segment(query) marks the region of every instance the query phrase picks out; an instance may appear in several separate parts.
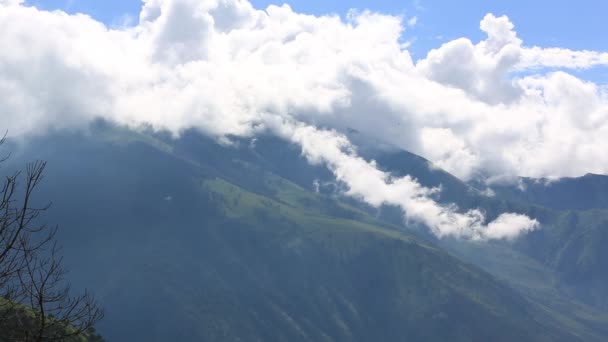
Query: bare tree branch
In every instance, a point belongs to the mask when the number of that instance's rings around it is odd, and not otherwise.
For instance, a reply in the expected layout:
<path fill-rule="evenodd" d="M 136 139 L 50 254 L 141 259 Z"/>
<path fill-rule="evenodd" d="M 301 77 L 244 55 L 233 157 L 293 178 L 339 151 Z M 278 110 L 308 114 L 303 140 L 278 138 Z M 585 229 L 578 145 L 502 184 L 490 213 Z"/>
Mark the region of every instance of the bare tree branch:
<path fill-rule="evenodd" d="M 61 266 L 62 262 L 61 250 L 56 239 L 57 227 L 50 227 L 39 222 L 41 214 L 49 209 L 49 205 L 42 207 L 33 207 L 32 202 L 33 195 L 44 177 L 46 162 L 38 161 L 26 165 L 25 173 L 16 172 L 5 177 L 0 187 L 0 297 L 0 341 L 63 341 L 82 336 L 88 336 L 95 323 L 103 317 L 103 313 L 90 293 L 85 291 L 82 295 L 73 296 L 70 285 L 65 276 L 67 271 Z M 6 133 L 0 140 L 0 146 L 6 141 Z M 0 164 L 8 159 L 8 155 L 0 159 Z M 19 180 L 25 178 L 24 184 L 21 189 Z"/>

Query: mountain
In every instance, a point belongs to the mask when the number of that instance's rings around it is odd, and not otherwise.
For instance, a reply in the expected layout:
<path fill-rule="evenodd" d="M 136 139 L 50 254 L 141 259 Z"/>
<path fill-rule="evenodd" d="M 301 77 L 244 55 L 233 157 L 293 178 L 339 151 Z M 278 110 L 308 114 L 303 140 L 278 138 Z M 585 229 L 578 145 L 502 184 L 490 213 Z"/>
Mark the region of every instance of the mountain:
<path fill-rule="evenodd" d="M 52 199 L 53 205 L 45 219 L 61 226 L 59 239 L 64 243 L 65 263 L 75 287 L 92 288 L 106 309 L 106 317 L 98 329 L 109 341 L 197 341 L 201 340 L 328 341 L 410 340 L 441 341 L 601 341 L 606 335 L 587 320 L 582 322 L 537 301 L 501 278 L 456 257 L 434 241 L 372 213 L 374 209 L 342 198 L 332 191 L 331 175 L 321 167 L 308 165 L 295 147 L 265 136 L 255 141 L 234 139 L 232 146 L 222 145 L 194 132 L 186 132 L 177 140 L 166 134 L 134 132 L 100 122 L 87 133 L 61 132 L 31 139 L 23 146 L 18 146 L 10 162 L 11 167 L 21 166 L 24 161 L 39 158 L 49 161 L 46 181 L 38 196 L 41 203 Z"/>
<path fill-rule="evenodd" d="M 605 247 L 608 242 L 608 210 L 594 209 L 581 211 L 567 210 L 556 213 L 554 220 L 544 229 L 536 232 L 516 243 L 514 248 L 530 256 L 553 270 L 558 276 L 562 290 L 589 304 L 608 310 L 608 255 Z"/>
<path fill-rule="evenodd" d="M 502 211 L 518 212 L 537 219 L 542 223 L 541 229 L 521 237 L 513 243 L 501 242 L 478 244 L 449 239 L 437 240 L 427 236 L 445 249 L 503 279 L 545 305 L 549 305 L 556 311 L 569 311 L 575 315 L 574 319 L 597 327 L 604 323 L 586 321 L 586 317 L 605 317 L 608 306 L 608 251 L 604 248 L 608 243 L 608 176 L 588 174 L 582 177 L 555 180 L 523 178 L 511 184 L 491 185 L 491 196 L 480 190 L 487 186 L 478 182 L 466 183 L 446 172 L 433 166 L 425 159 L 404 151 L 377 153 L 374 157 L 380 167 L 396 175 L 410 174 L 427 187 L 442 187 L 439 202 L 455 203 L 462 209 L 481 208 L 492 218 Z"/>
<path fill-rule="evenodd" d="M 550 229 L 544 229 L 518 242 L 516 248 L 551 268 L 557 273 L 563 291 L 582 300 L 588 304 L 608 310 L 608 252 L 605 247 L 608 243 L 608 175 L 587 174 L 581 177 L 563 178 L 556 180 L 520 178 L 516 185 L 504 184 L 491 187 L 498 197 L 526 205 L 541 206 L 556 211 L 549 223 Z"/>
<path fill-rule="evenodd" d="M 491 196 L 480 190 L 487 186 L 478 182 L 466 183 L 446 172 L 433 166 L 425 159 L 404 151 L 379 153 L 373 156 L 381 167 L 397 175 L 411 174 L 427 187 L 442 187 L 439 201 L 446 203 L 456 203 L 461 209 L 482 208 L 491 219 L 501 212 L 508 211 L 518 212 L 537 219 L 542 223 L 542 229 L 523 236 L 513 243 L 474 244 L 449 240 L 436 242 L 456 254 L 498 276 L 509 279 L 516 283 L 522 283 L 522 273 L 528 273 L 530 267 L 539 274 L 550 274 L 556 284 L 542 286 L 569 298 L 603 310 L 608 309 L 608 251 L 604 248 L 608 243 L 608 176 L 588 174 L 582 177 L 555 180 L 524 178 L 510 184 L 491 185 Z M 490 261 L 493 257 L 500 261 L 500 267 Z M 516 268 L 516 277 L 512 274 Z"/>
<path fill-rule="evenodd" d="M 502 198 L 527 203 L 532 203 L 546 207 L 559 210 L 586 210 L 602 208 L 608 208 L 608 175 L 587 174 L 581 177 L 566 177 L 555 180 L 547 179 L 538 179 L 522 177 L 518 179 L 515 185 L 511 184 L 497 184 L 492 186 L 493 191 Z"/>

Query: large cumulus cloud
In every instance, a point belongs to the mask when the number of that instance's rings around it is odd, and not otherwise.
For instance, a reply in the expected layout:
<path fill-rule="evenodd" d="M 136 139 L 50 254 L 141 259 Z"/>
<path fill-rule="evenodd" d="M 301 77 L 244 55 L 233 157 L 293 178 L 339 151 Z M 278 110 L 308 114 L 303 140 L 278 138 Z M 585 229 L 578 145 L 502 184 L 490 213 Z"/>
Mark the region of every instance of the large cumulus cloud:
<path fill-rule="evenodd" d="M 306 157 L 326 164 L 349 187 L 350 193 L 374 205 L 391 204 L 402 207 L 406 215 L 428 224 L 438 236 L 447 234 L 477 238 L 509 238 L 538 224 L 519 215 L 506 214 L 486 226 L 483 215 L 475 211 L 459 214 L 455 208 L 441 207 L 430 199 L 430 192 L 411 178 L 393 179 L 353 153 L 343 151 L 344 145 L 331 151 L 311 141 L 322 137 L 333 144 L 346 138 L 341 134 L 352 129 L 360 132 L 358 142 L 412 150 L 464 179 L 484 174 L 490 181 L 515 175 L 559 177 L 580 175 L 588 172 L 605 173 L 608 168 L 608 99 L 606 88 L 567 73 L 567 68 L 587 68 L 608 65 L 608 53 L 526 46 L 507 17 L 485 16 L 479 27 L 488 37 L 478 43 L 462 37 L 430 51 L 427 57 L 415 62 L 401 42 L 407 34 L 402 18 L 367 12 L 351 12 L 345 21 L 336 16 L 314 16 L 295 13 L 288 5 L 272 6 L 260 11 L 244 0 L 144 0 L 137 26 L 113 30 L 87 16 L 44 11 L 22 5 L 21 1 L 0 0 L 0 110 L 3 126 L 13 134 L 41 133 L 50 128 L 83 127 L 97 116 L 135 127 L 144 123 L 177 133 L 191 126 L 213 136 L 233 135 L 250 136 L 262 131 L 272 131 L 302 145 Z M 344 174 L 348 165 L 357 168 L 362 175 Z"/>

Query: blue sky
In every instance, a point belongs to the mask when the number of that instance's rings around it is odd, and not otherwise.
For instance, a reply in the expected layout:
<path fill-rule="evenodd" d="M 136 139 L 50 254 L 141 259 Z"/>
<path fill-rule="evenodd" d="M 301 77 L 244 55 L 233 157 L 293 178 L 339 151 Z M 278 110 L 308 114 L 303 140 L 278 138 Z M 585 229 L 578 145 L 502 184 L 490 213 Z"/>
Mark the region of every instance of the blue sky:
<path fill-rule="evenodd" d="M 312 0 L 293 0 L 288 2 L 296 11 L 314 14 L 336 13 L 344 16 L 350 8 L 365 9 L 387 13 L 418 17 L 418 24 L 409 33 L 417 37 L 417 44 L 435 46 L 434 40 L 443 41 L 462 36 L 481 38 L 478 26 L 480 20 L 488 11 L 498 15 L 507 14 L 515 24 L 517 32 L 530 45 L 557 45 L 574 49 L 608 50 L 608 39 L 602 39 L 606 29 L 605 17 L 608 12 L 608 1 L 598 0 L 538 0 L 534 1 L 512 0 L 495 1 L 477 0 L 448 1 L 442 0 L 406 0 L 402 1 L 386 0 L 362 0 L 340 1 Z M 118 24 L 126 15 L 137 17 L 141 4 L 141 0 L 29 0 L 28 3 L 44 9 L 61 9 L 71 13 L 78 12 L 86 13 L 109 25 Z M 264 8 L 271 4 L 280 4 L 284 1 L 268 0 L 252 0 L 252 4 L 257 8 Z"/>
<path fill-rule="evenodd" d="M 408 18 L 417 16 L 417 24 L 406 32 L 404 39 L 413 42 L 409 49 L 414 59 L 423 58 L 430 49 L 438 47 L 442 43 L 460 37 L 467 37 L 475 41 L 482 39 L 484 34 L 479 30 L 479 22 L 487 12 L 501 15 L 506 14 L 515 25 L 515 29 L 527 46 L 560 47 L 576 50 L 586 50 L 608 51 L 608 41 L 605 37 L 606 28 L 605 17 L 608 12 L 608 1 L 600 0 L 580 0 L 576 1 L 564 0 L 503 0 L 499 1 L 475 0 L 448 1 L 442 0 L 362 0 L 340 1 L 312 0 L 292 0 L 287 2 L 295 11 L 317 15 L 331 13 L 343 16 L 352 8 L 367 9 L 384 13 L 403 15 Z M 27 3 L 45 9 L 60 9 L 70 13 L 86 13 L 110 26 L 115 26 L 124 23 L 126 17 L 136 21 L 141 5 L 141 0 L 28 0 Z M 590 71 L 579 72 L 581 77 L 608 84 L 608 68 L 597 68 Z M 271 4 L 283 4 L 282 0 L 250 0 L 255 8 L 265 8 Z"/>

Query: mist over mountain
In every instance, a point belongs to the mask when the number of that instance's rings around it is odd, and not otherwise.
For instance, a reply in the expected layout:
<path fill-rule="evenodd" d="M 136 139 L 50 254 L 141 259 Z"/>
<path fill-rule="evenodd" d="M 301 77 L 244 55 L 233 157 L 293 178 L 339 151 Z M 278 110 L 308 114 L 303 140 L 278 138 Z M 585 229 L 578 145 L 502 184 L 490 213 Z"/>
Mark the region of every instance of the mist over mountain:
<path fill-rule="evenodd" d="M 352 130 L 360 132 L 364 143 L 379 144 L 424 155 L 436 165 L 465 180 L 484 174 L 490 182 L 520 175 L 556 177 L 606 171 L 604 154 L 607 107 L 604 88 L 565 72 L 570 69 L 585 69 L 608 64 L 606 52 L 525 46 L 508 17 L 485 14 L 478 27 L 487 36 L 476 44 L 466 38 L 454 39 L 429 52 L 425 58 L 414 61 L 401 40 L 407 29 L 403 18 L 366 11 L 350 13 L 345 20 L 337 16 L 318 16 L 296 13 L 287 5 L 257 9 L 247 1 L 212 1 L 169 0 L 144 1 L 137 24 L 112 29 L 88 16 L 48 11 L 20 2 L 3 2 L 0 25 L 11 28 L 0 35 L 1 44 L 16 47 L 0 56 L 2 90 L 0 107 L 11 135 L 41 134 L 49 129 L 82 129 L 99 118 L 134 127 L 149 125 L 156 130 L 167 130 L 177 135 L 191 128 L 229 143 L 230 136 L 246 138 L 270 134 L 301 146 L 309 162 L 325 164 L 348 189 L 347 193 L 374 206 L 386 204 L 399 207 L 407 218 L 425 224 L 434 235 L 486 240 L 510 238 L 538 229 L 539 222 L 518 213 L 504 212 L 490 221 L 478 207 L 461 212 L 432 200 L 438 189 L 424 188 L 407 174 L 397 179 L 375 168 L 373 161 L 361 158 L 345 134 Z M 27 50 L 15 42 L 25 39 L 30 43 Z"/>
<path fill-rule="evenodd" d="M 415 222 L 409 223 L 389 208 L 375 208 L 349 197 L 325 167 L 310 165 L 299 147 L 270 136 L 236 141 L 228 147 L 191 130 L 177 139 L 168 134 L 137 132 L 98 121 L 87 133 L 58 132 L 15 145 L 10 167 L 38 157 L 49 161 L 48 176 L 39 198 L 54 200 L 47 221 L 59 222 L 71 278 L 77 286 L 88 287 L 97 293 L 107 312 L 98 330 L 111 341 L 139 339 L 162 340 L 173 338 L 186 341 L 203 339 L 324 340 L 414 339 L 495 340 L 601 341 L 608 333 L 605 328 L 606 281 L 601 251 L 588 241 L 567 248 L 571 255 L 560 259 L 550 245 L 569 246 L 567 231 L 579 230 L 588 213 L 572 214 L 496 196 L 488 197 L 444 171 L 429 167 L 429 161 L 407 152 L 377 155 L 378 168 L 414 175 L 425 187 L 443 186 L 438 202 L 483 208 L 491 218 L 506 210 L 522 213 L 542 222 L 543 228 L 513 242 L 471 242 L 437 238 Z M 563 263 L 577 259 L 576 254 L 587 255 L 586 269 Z M 564 219 L 569 215 L 582 217 L 575 225 Z M 601 225 L 588 228 L 601 234 L 606 230 Z"/>
<path fill-rule="evenodd" d="M 107 311 L 98 329 L 109 341 L 243 341 L 402 341 L 605 341 L 608 337 L 608 153 L 608 88 L 600 77 L 608 65 L 608 53 L 595 48 L 573 48 L 557 38 L 539 44 L 524 21 L 520 32 L 516 17 L 483 8 L 476 35 L 418 36 L 417 25 L 427 29 L 433 24 L 423 19 L 427 4 L 417 1 L 399 15 L 367 9 L 331 14 L 297 11 L 298 7 L 243 0 L 142 0 L 137 13 L 121 14 L 119 23 L 102 22 L 97 13 L 83 14 L 66 7 L 54 10 L 51 5 L 27 1 L 0 0 L 0 127 L 9 138 L 0 145 L 1 175 L 21 170 L 33 159 L 48 162 L 34 205 L 53 202 L 43 221 L 57 225 L 70 282 L 78 289 L 91 288 Z M 422 55 L 412 52 L 418 38 L 434 44 Z M 11 241 L 0 237 L 0 248 Z"/>
<path fill-rule="evenodd" d="M 367 250 L 362 243 L 374 236 L 401 244 L 403 239 L 423 248 L 390 228 L 367 227 L 361 223 L 342 221 L 339 217 L 364 219 L 365 213 L 335 204 L 338 217 L 331 219 L 318 210 L 328 211 L 323 199 L 275 176 L 268 175 L 255 164 L 246 164 L 253 156 L 253 150 L 224 148 L 201 136 L 187 134 L 175 152 L 161 141 L 155 140 L 145 143 L 140 136 L 123 131 L 105 131 L 106 137 L 55 136 L 30 145 L 33 152 L 57 165 L 49 171 L 54 181 L 48 185 L 48 196 L 55 195 L 52 218 L 61 219 L 68 253 L 75 279 L 83 278 L 82 284 L 99 284 L 101 295 L 109 310 L 104 335 L 112 339 L 147 338 L 164 339 L 183 331 L 183 339 L 202 337 L 211 338 L 217 334 L 264 336 L 264 320 L 278 334 L 303 334 L 302 338 L 316 339 L 313 327 L 318 327 L 332 311 L 355 306 L 339 315 L 348 315 L 328 327 L 347 321 L 345 331 L 335 328 L 333 334 L 356 334 L 350 321 L 374 308 L 366 306 L 379 300 L 376 291 L 364 291 L 360 295 L 372 296 L 368 300 L 356 298 L 339 299 L 349 293 L 345 288 L 354 287 L 352 296 L 358 293 L 356 287 L 386 274 L 371 276 L 371 268 L 348 273 L 348 260 Z M 186 159 L 187 153 L 199 150 L 199 159 Z M 312 307 L 317 311 L 322 321 L 314 321 Z M 334 259 L 341 265 L 340 270 L 327 262 Z M 358 329 L 372 333 L 369 326 L 362 325 Z M 150 322 L 158 322 L 152 326 L 165 327 L 157 330 L 149 328 Z M 75 222 L 65 221 L 67 216 L 72 216 Z M 326 280 L 325 272 L 335 275 Z M 301 326 L 311 319 L 310 327 Z M 87 177 L 99 180 L 92 184 Z M 411 263 L 414 259 L 408 257 L 403 260 Z M 325 328 L 321 330 L 324 334 L 332 333 Z M 241 187 L 256 190 L 251 193 Z M 372 264 L 376 270 L 381 264 Z"/>

